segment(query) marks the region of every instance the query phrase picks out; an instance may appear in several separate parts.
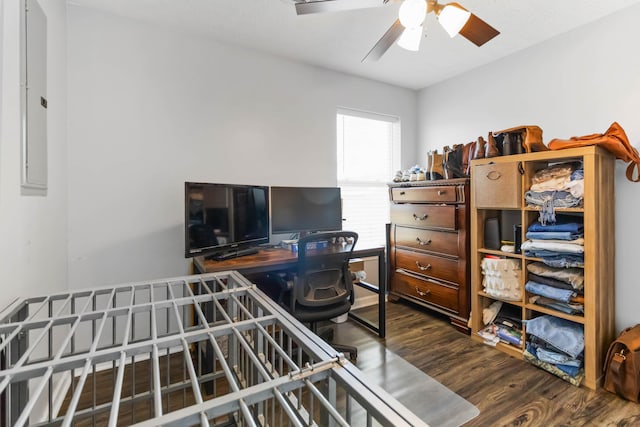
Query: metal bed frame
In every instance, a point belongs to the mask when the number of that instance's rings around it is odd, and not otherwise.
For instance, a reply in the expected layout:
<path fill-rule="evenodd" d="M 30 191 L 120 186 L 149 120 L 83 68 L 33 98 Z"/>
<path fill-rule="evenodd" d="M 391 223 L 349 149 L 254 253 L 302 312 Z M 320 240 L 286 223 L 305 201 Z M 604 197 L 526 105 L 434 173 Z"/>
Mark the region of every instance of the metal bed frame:
<path fill-rule="evenodd" d="M 296 320 L 236 271 L 228 271 L 68 292 L 15 301 L 0 314 L 0 426 L 138 425 L 265 426 L 323 426 L 372 425 L 390 426 L 427 425 L 385 391 L 370 383 L 358 369 Z"/>

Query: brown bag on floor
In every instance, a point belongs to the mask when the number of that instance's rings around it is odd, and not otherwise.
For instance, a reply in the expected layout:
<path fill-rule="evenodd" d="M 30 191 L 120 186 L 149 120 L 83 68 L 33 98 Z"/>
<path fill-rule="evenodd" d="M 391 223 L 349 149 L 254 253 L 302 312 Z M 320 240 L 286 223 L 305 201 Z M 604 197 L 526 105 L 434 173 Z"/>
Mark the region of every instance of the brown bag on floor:
<path fill-rule="evenodd" d="M 626 329 L 625 329 L 615 341 L 610 345 L 605 362 L 604 373 L 605 371 L 604 389 L 631 401 L 639 402 L 640 396 L 640 324 Z"/>
<path fill-rule="evenodd" d="M 549 142 L 549 148 L 553 150 L 573 148 L 594 145 L 599 145 L 611 152 L 619 159 L 630 164 L 627 166 L 626 175 L 627 179 L 633 182 L 640 182 L 640 157 L 637 150 L 630 144 L 624 131 L 618 123 L 614 122 L 604 134 L 594 134 L 577 137 L 572 137 L 568 140 L 554 139 Z M 633 177 L 635 168 L 635 178 Z"/>

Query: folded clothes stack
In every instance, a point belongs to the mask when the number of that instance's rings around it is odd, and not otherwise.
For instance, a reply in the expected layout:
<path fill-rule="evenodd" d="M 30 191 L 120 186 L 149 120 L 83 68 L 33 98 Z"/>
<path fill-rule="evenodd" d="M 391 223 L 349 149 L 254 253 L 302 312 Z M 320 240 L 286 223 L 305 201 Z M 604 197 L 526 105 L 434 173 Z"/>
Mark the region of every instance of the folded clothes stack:
<path fill-rule="evenodd" d="M 528 239 L 522 244 L 521 248 L 527 256 L 541 258 L 544 263 L 553 267 L 584 267 L 584 231 L 583 218 L 578 216 L 558 215 L 555 219 L 554 223 L 544 224 L 537 222 L 530 225 L 525 236 Z"/>
<path fill-rule="evenodd" d="M 551 267 L 539 262 L 527 264 L 528 276 L 528 280 L 525 285 L 525 289 L 530 295 L 529 302 L 557 310 L 564 313 L 578 315 L 582 315 L 584 311 L 583 282 L 584 278 L 583 270 L 578 268 L 557 268 Z"/>
<path fill-rule="evenodd" d="M 531 295 L 528 302 L 548 307 L 569 314 L 581 315 L 584 311 L 583 285 L 584 277 L 584 272 L 580 267 L 584 267 L 584 253 L 583 222 L 581 217 L 558 215 L 555 224 L 543 225 L 539 223 L 530 224 L 526 234 L 527 239 L 522 245 L 522 249 L 527 256 L 539 258 L 543 261 L 527 264 L 528 275 L 525 290 Z"/>
<path fill-rule="evenodd" d="M 559 207 L 567 208 L 580 206 L 583 204 L 584 190 L 584 173 L 582 162 L 569 162 L 550 166 L 537 172 L 532 179 L 532 184 L 529 190 L 525 194 L 525 200 L 529 206 L 538 206 L 542 208 L 540 217 L 543 224 L 552 223 L 555 221 L 555 212 L 554 208 Z"/>
<path fill-rule="evenodd" d="M 526 330 L 527 334 L 526 349 L 524 353 L 525 359 L 537 366 L 549 371 L 575 385 L 580 385 L 584 377 L 583 363 L 584 355 L 584 329 L 582 325 L 563 319 L 548 315 L 545 315 L 526 321 Z"/>

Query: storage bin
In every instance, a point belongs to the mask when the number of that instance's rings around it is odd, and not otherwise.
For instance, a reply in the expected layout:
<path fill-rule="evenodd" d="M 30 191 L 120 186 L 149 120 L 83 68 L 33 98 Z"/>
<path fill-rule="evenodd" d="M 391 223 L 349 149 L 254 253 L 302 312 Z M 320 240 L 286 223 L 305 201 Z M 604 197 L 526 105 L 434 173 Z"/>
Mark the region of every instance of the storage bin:
<path fill-rule="evenodd" d="M 522 300 L 521 270 L 519 262 L 512 259 L 502 259 L 484 258 L 481 263 L 482 274 L 484 275 L 483 283 L 484 291 L 487 294 L 504 300 L 517 301 Z"/>
<path fill-rule="evenodd" d="M 522 206 L 522 180 L 519 168 L 520 162 L 510 162 L 506 163 L 491 163 L 474 165 L 472 175 L 474 180 L 475 198 L 475 207 L 481 209 L 485 208 L 489 209 L 493 208 L 508 209 L 510 208 L 517 209 Z"/>

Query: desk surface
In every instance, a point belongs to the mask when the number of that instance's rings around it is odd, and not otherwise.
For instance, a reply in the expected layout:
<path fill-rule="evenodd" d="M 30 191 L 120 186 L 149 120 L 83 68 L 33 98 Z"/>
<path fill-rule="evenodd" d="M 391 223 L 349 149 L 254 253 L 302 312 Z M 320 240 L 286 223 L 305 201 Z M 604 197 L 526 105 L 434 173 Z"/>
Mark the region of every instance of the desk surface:
<path fill-rule="evenodd" d="M 203 257 L 198 257 L 194 258 L 194 264 L 197 270 L 202 273 L 209 272 L 217 272 L 229 270 L 237 270 L 244 273 L 255 273 L 264 272 L 276 269 L 281 269 L 295 267 L 297 260 L 297 253 L 283 248 L 272 248 L 268 249 L 262 249 L 256 254 L 248 255 L 221 261 L 213 260 L 208 260 Z M 385 248 L 381 246 L 372 248 L 354 249 L 352 257 L 379 256 L 384 253 Z M 327 254 L 343 252 L 349 249 L 349 246 L 335 245 L 330 245 L 329 247 L 316 250 L 310 250 L 306 253 L 311 256 L 315 254 Z"/>
<path fill-rule="evenodd" d="M 258 253 L 220 261 L 214 260 L 208 260 L 203 257 L 198 257 L 194 258 L 194 263 L 201 272 L 216 272 L 228 270 L 237 270 L 241 271 L 249 268 L 253 269 L 262 268 L 266 269 L 280 266 L 284 263 L 296 264 L 297 260 L 297 254 L 291 251 L 280 248 L 274 248 L 272 249 L 261 249 Z"/>
<path fill-rule="evenodd" d="M 234 270 L 246 275 L 267 273 L 282 270 L 296 269 L 297 263 L 297 253 L 283 248 L 272 248 L 270 249 L 262 249 L 256 254 L 221 261 L 213 260 L 207 260 L 203 257 L 196 257 L 193 261 L 194 273 L 213 273 Z M 385 327 L 386 315 L 385 301 L 387 286 L 387 279 L 385 246 L 368 248 L 358 248 L 353 251 L 351 258 L 378 257 L 378 279 L 380 283 L 376 286 L 362 280 L 353 283 L 378 295 L 378 325 L 350 311 L 349 317 L 378 333 L 381 338 L 385 337 L 386 325 Z M 331 245 L 329 247 L 316 250 L 307 251 L 308 255 L 318 254 L 323 255 L 342 252 L 349 250 L 349 246 Z"/>

